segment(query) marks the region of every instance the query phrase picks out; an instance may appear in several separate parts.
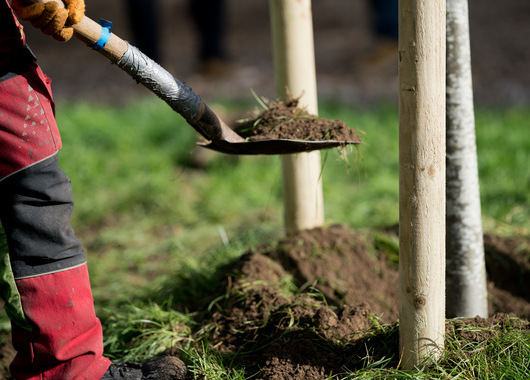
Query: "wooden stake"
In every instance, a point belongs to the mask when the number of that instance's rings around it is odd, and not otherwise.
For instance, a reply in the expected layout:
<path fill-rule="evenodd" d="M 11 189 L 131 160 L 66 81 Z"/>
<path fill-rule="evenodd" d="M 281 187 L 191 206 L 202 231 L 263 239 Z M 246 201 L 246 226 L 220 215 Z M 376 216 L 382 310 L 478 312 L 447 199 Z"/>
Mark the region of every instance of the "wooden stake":
<path fill-rule="evenodd" d="M 318 111 L 313 33 L 311 0 L 270 0 L 271 24 L 274 53 L 275 72 L 277 92 L 280 98 L 285 99 L 290 95 L 294 97 L 300 97 L 300 106 L 306 107 L 309 112 L 316 115 Z M 292 155 L 286 155 L 282 157 L 284 195 L 285 218 L 286 232 L 291 234 L 301 230 L 317 227 L 323 224 L 324 219 L 320 153 L 317 151 Z"/>
<path fill-rule="evenodd" d="M 408 369 L 420 364 L 428 357 L 437 358 L 444 346 L 445 315 L 445 19 L 446 5 L 445 0 L 399 0 L 399 108 L 400 112 L 399 121 L 400 199 L 399 203 L 400 219 L 399 223 L 400 249 L 399 271 L 400 352 L 403 365 Z"/>

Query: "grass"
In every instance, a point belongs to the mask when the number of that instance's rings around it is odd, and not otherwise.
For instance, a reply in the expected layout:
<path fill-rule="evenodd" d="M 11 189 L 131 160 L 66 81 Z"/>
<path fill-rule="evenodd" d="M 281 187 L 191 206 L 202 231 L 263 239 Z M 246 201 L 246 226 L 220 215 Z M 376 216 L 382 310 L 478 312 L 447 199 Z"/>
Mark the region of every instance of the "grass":
<path fill-rule="evenodd" d="M 370 359 L 368 354 L 365 368 L 345 377 L 340 378 L 345 379 L 444 379 L 526 379 L 530 374 L 530 334 L 523 332 L 520 327 L 518 318 L 513 317 L 492 326 L 484 327 L 476 327 L 469 325 L 457 326 L 463 322 L 457 318 L 448 322 L 449 329 L 445 340 L 446 350 L 437 362 L 427 362 L 413 371 L 396 370 L 390 358 L 382 358 L 375 356 L 376 360 Z M 396 338 L 398 325 L 377 326 L 374 336 L 380 335 L 379 338 L 389 341 Z M 479 337 L 474 340 L 462 337 L 462 330 L 469 334 L 474 334 Z"/>
<path fill-rule="evenodd" d="M 159 101 L 149 100 L 118 108 L 80 104 L 59 104 L 57 117 L 62 133 L 64 147 L 60 153 L 60 164 L 72 180 L 76 208 L 72 222 L 88 253 L 89 265 L 97 311 L 104 325 L 106 354 L 121 360 L 142 360 L 168 349 L 178 342 L 182 345 L 186 362 L 195 374 L 210 379 L 247 379 L 244 368 L 229 367 L 229 361 L 203 341 L 208 332 L 201 322 L 204 316 L 196 310 L 206 310 L 219 286 L 218 269 L 241 255 L 246 249 L 283 236 L 281 173 L 280 157 L 242 157 L 236 160 L 217 154 L 204 170 L 187 169 L 196 134 L 180 117 Z M 370 109 L 359 109 L 333 102 L 322 102 L 320 116 L 341 120 L 362 131 L 363 144 L 346 155 L 336 149 L 322 152 L 326 223 L 342 223 L 362 230 L 398 223 L 399 176 L 397 111 L 389 105 Z M 527 121 L 530 117 L 530 109 L 477 110 L 477 139 L 482 206 L 485 229 L 506 235 L 530 233 L 530 141 L 527 137 Z M 410 372 L 392 369 L 388 360 L 366 360 L 365 367 L 347 378 L 355 379 L 500 378 L 521 379 L 529 377 L 530 337 L 516 331 L 497 335 L 485 342 L 473 343 L 448 335 L 448 352 L 438 365 Z M 221 106 L 237 116 L 249 107 L 248 103 L 226 102 Z M 389 338 L 396 335 L 396 326 L 381 326 L 377 333 Z M 379 244 L 384 245 L 396 245 L 380 237 Z"/>
<path fill-rule="evenodd" d="M 79 224 L 96 224 L 111 217 L 155 212 L 154 219 L 194 226 L 205 220 L 221 223 L 233 223 L 242 218 L 231 210 L 275 213 L 281 202 L 281 171 L 278 157 L 244 157 L 235 162 L 221 155 L 212 162 L 204 173 L 186 173 L 180 166 L 190 161 L 190 152 L 195 140 L 195 132 L 176 114 L 159 101 L 148 101 L 125 108 L 116 109 L 83 105 L 64 107 L 58 117 L 65 145 L 61 152 L 61 164 L 72 179 L 77 205 L 74 221 Z M 347 162 L 337 150 L 323 151 L 323 173 L 327 220 L 347 223 L 356 227 L 370 227 L 397 222 L 398 180 L 399 171 L 397 110 L 386 105 L 372 110 L 359 110 L 337 103 L 324 104 L 320 106 L 322 116 L 346 121 L 350 125 L 361 130 L 363 144 L 347 155 Z M 528 190 L 530 183 L 530 142 L 525 137 L 525 121 L 530 112 L 525 109 L 477 110 L 477 139 L 482 205 L 484 216 L 515 227 L 526 227 L 530 211 Z M 236 116 L 242 106 L 229 104 Z M 96 190 L 98 197 L 91 196 Z"/>
<path fill-rule="evenodd" d="M 117 310 L 110 310 L 106 320 L 106 330 L 119 332 L 119 334 L 107 334 L 104 343 L 107 355 L 112 359 L 119 358 L 123 360 L 145 360 L 173 347 L 177 344 L 185 344 L 195 324 L 192 315 L 186 315 L 172 309 L 171 300 L 161 305 L 155 304 L 146 304 L 141 306 L 130 304 L 124 305 Z M 122 315 L 128 315 L 127 319 L 123 319 Z M 125 350 L 126 354 L 122 355 Z"/>
<path fill-rule="evenodd" d="M 503 322 L 491 327 L 480 327 L 462 326 L 463 331 L 484 337 L 475 341 L 463 339 L 453 332 L 448 334 L 450 338 L 446 340 L 447 348 L 446 353 L 442 360 L 435 368 L 449 378 L 453 378 L 463 375 L 478 379 L 523 379 L 530 375 L 530 334 L 522 332 L 519 326 L 519 321 L 515 318 L 510 318 Z"/>
<path fill-rule="evenodd" d="M 481 198 L 484 214 L 502 223 L 516 226 L 529 227 L 528 216 L 530 212 L 530 193 L 524 190 L 530 188 L 530 141 L 522 138 L 520 134 L 530 115 L 529 110 L 513 109 L 504 109 L 500 110 L 483 110 L 477 113 L 477 146 L 479 157 L 479 172 L 481 180 Z M 510 126 L 517 126 L 513 132 Z"/>

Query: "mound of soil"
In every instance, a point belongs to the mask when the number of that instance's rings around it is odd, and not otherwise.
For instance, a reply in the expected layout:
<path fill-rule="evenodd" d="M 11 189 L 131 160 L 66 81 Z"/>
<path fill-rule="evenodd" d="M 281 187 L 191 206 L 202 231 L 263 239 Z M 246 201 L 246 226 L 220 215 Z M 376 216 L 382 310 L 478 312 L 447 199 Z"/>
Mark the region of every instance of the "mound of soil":
<path fill-rule="evenodd" d="M 236 127 L 239 134 L 249 140 L 280 139 L 291 139 L 309 141 L 337 141 L 347 143 L 361 143 L 361 139 L 354 130 L 350 128 L 347 124 L 339 120 L 329 120 L 312 115 L 303 108 L 298 107 L 299 99 L 291 99 L 285 102 L 278 100 L 267 102 L 266 109 L 254 118 L 246 121 Z"/>
<path fill-rule="evenodd" d="M 397 366 L 398 336 L 395 326 L 398 315 L 398 271 L 396 263 L 388 259 L 397 237 L 393 228 L 371 236 L 340 226 L 305 231 L 292 237 L 247 252 L 227 275 L 229 284 L 226 302 L 213 314 L 214 332 L 211 338 L 222 355 L 237 355 L 237 365 L 260 374 L 258 379 L 327 379 L 329 375 L 362 368 L 368 360 L 389 360 L 390 365 Z M 477 342 L 488 338 L 485 334 L 494 334 L 513 325 L 510 314 L 526 319 L 530 319 L 530 294 L 524 292 L 522 284 L 530 273 L 529 262 L 522 257 L 529 254 L 530 239 L 503 239 L 486 234 L 485 245 L 487 255 L 491 319 L 477 318 L 451 321 L 447 328 L 448 334 L 455 334 Z M 500 262 L 519 263 L 517 272 L 509 265 L 499 265 Z M 518 327 L 530 331 L 530 326 L 524 319 Z M 489 331 L 465 328 L 470 326 L 489 327 Z M 285 283 L 291 283 L 293 292 L 285 292 Z"/>

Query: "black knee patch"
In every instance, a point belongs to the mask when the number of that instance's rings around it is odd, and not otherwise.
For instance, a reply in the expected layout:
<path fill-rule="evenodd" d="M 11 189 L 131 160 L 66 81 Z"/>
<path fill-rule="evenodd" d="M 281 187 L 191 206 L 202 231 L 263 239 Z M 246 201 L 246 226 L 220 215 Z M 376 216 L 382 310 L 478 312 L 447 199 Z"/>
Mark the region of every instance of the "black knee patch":
<path fill-rule="evenodd" d="M 56 154 L 51 157 L 18 172 L 0 182 L 0 216 L 7 238 L 12 268 L 15 278 L 31 277 L 63 270 L 85 263 L 86 258 L 80 242 L 76 237 L 70 223 L 70 219 L 73 209 L 73 200 L 70 181 L 66 175 L 58 166 L 58 158 Z"/>

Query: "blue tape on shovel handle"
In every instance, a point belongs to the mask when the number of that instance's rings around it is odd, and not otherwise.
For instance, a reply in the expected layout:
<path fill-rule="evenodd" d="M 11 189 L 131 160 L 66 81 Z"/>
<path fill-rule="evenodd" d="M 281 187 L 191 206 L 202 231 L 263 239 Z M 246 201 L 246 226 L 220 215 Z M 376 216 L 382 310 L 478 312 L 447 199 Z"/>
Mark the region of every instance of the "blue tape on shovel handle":
<path fill-rule="evenodd" d="M 101 35 L 99 39 L 96 43 L 91 46 L 91 48 L 97 51 L 103 49 L 109 40 L 111 34 L 110 30 L 112 27 L 112 22 L 100 18 L 99 23 L 101 25 L 102 29 Z"/>

